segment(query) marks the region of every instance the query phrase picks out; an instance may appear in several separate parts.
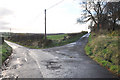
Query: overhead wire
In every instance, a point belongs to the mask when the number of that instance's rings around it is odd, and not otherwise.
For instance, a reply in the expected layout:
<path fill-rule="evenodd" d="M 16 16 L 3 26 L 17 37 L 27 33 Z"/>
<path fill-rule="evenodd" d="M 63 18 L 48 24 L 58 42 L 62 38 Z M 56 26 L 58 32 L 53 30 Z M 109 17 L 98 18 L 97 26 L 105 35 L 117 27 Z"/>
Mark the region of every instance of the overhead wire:
<path fill-rule="evenodd" d="M 65 0 L 62 0 L 60 1 L 46 9 L 47 10 L 48 10 L 58 5 L 64 1 Z M 34 22 L 41 16 L 43 16 L 39 14 L 43 14 L 42 10 L 37 16 L 35 16 L 33 20 L 34 20 Z"/>
<path fill-rule="evenodd" d="M 28 21 L 28 23 L 33 24 L 35 23 L 38 18 L 42 16 L 43 12 L 41 12 L 43 11 L 39 12 L 39 14 L 35 16 L 32 20 Z"/>
<path fill-rule="evenodd" d="M 62 0 L 57 3 L 53 5 L 46 9 L 47 10 L 48 10 L 62 3 L 64 0 Z"/>

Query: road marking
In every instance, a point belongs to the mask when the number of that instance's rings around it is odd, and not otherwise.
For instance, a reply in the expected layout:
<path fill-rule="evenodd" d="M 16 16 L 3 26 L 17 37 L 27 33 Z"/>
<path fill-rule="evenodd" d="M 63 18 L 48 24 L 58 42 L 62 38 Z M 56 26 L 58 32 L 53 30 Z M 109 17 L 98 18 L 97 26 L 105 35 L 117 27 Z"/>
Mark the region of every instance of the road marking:
<path fill-rule="evenodd" d="M 33 54 L 30 54 L 32 58 L 36 61 L 37 64 L 39 69 L 41 68 L 39 63 L 37 59 L 34 57 L 37 57 Z M 41 71 L 40 70 L 40 72 L 41 72 Z"/>
<path fill-rule="evenodd" d="M 25 53 L 22 54 L 25 55 L 25 58 L 24 58 L 27 63 L 27 57 Z"/>
<path fill-rule="evenodd" d="M 25 58 L 26 63 L 27 62 L 27 58 Z"/>
<path fill-rule="evenodd" d="M 27 58 L 26 57 L 27 57 L 25 53 L 25 61 L 27 62 Z"/>
<path fill-rule="evenodd" d="M 19 64 L 22 63 L 20 61 L 20 57 L 19 59 L 18 57 L 16 62 Z"/>

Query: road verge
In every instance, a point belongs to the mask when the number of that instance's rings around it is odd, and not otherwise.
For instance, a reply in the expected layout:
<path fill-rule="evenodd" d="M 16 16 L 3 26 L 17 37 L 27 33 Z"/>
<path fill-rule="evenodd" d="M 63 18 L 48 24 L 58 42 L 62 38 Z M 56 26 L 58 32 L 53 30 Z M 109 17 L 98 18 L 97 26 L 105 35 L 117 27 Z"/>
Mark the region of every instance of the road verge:
<path fill-rule="evenodd" d="M 120 65 L 119 61 L 120 63 L 119 58 L 120 60 L 119 54 L 120 56 L 118 49 L 118 34 L 117 36 L 118 32 L 117 31 L 113 31 L 112 33 L 97 34 L 93 32 L 92 32 L 90 36 L 89 35 L 88 43 L 85 48 L 86 54 L 91 57 L 91 58 L 97 62 L 101 65 L 105 67 L 111 72 L 119 76 L 120 76 Z"/>

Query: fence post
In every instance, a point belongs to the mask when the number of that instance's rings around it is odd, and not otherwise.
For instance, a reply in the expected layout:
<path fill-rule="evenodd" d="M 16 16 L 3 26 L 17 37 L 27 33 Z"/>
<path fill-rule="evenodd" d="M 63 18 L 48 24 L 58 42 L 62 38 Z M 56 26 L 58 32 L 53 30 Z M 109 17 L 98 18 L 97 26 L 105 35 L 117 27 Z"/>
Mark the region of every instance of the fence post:
<path fill-rule="evenodd" d="M 2 37 L 2 45 L 4 42 L 4 37 Z"/>

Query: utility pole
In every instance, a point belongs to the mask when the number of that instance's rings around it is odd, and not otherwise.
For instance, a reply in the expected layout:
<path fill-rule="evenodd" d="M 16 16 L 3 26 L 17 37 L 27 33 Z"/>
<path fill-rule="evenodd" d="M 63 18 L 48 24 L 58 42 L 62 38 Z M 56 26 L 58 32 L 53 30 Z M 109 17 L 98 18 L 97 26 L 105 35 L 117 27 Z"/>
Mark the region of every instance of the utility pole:
<path fill-rule="evenodd" d="M 61 1 L 53 5 L 47 9 L 48 10 L 54 7 L 64 1 L 65 0 L 61 0 Z M 47 39 L 46 35 L 46 8 L 45 11 L 45 41 Z"/>
<path fill-rule="evenodd" d="M 45 41 L 46 39 L 46 8 L 45 10 Z"/>

